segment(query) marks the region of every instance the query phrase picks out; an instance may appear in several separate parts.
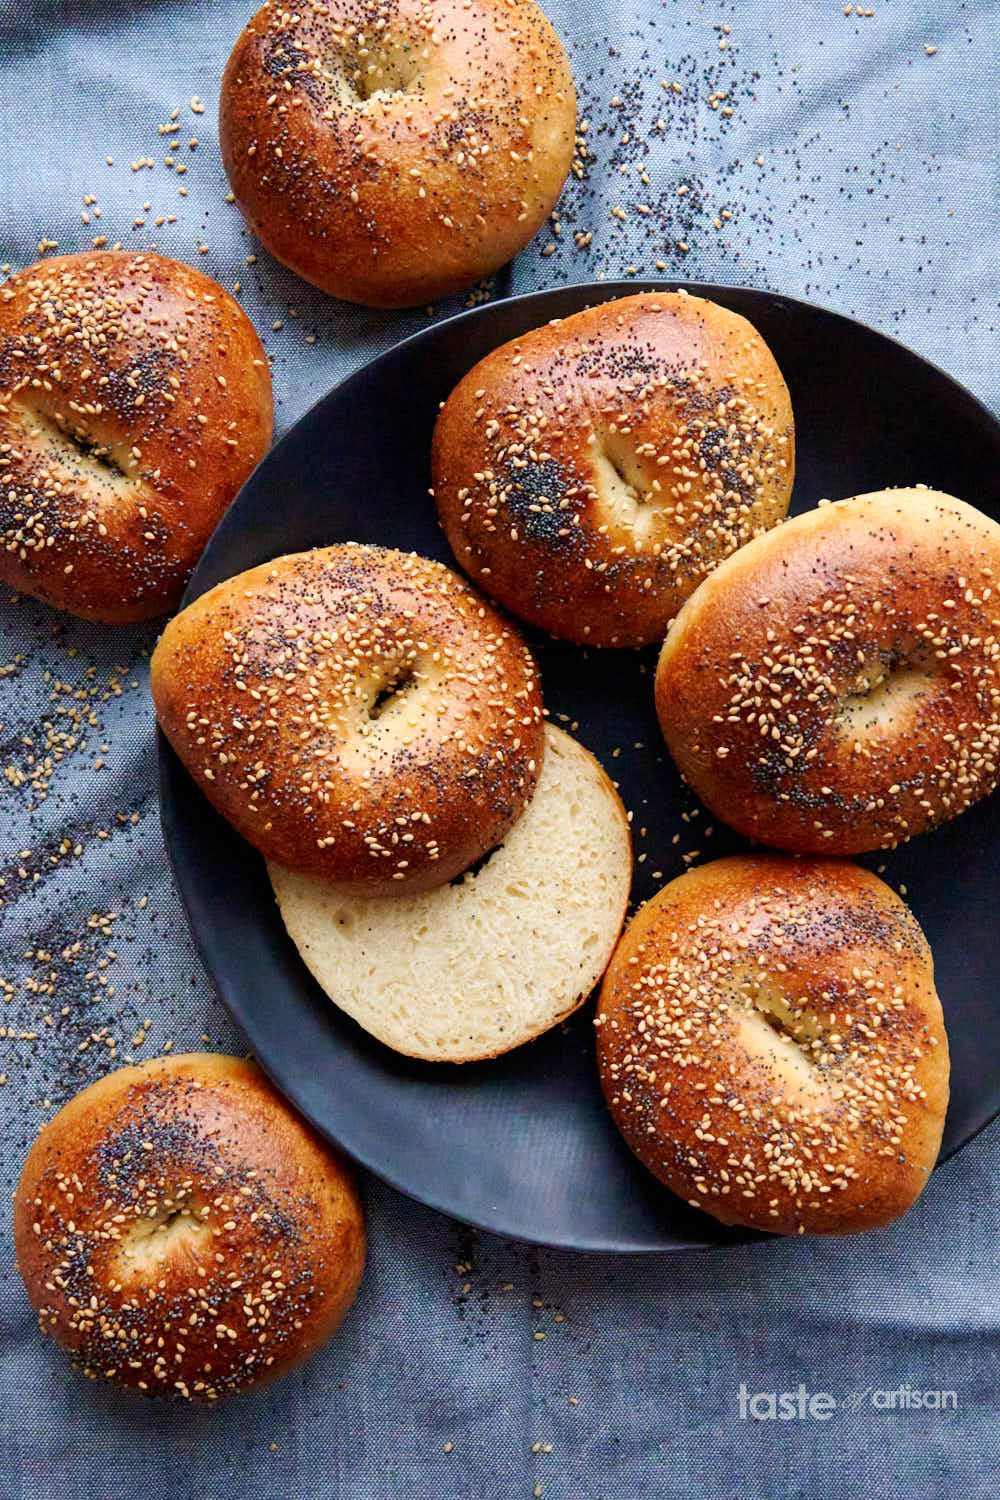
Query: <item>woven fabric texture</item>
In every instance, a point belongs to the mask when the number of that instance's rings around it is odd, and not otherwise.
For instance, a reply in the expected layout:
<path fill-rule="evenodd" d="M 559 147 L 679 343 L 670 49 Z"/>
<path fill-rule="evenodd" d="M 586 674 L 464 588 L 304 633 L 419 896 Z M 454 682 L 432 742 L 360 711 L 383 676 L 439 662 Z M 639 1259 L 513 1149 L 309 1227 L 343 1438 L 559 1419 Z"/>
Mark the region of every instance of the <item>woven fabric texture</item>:
<path fill-rule="evenodd" d="M 0 1215 L 0 1497 L 9 1500 L 432 1500 L 665 1500 L 669 1497 L 991 1497 L 997 1494 L 1000 1368 L 1000 1130 L 991 1128 L 940 1171 L 905 1222 L 853 1242 L 776 1242 L 678 1259 L 593 1258 L 542 1251 L 475 1234 L 365 1179 L 372 1251 L 361 1296 L 339 1336 L 306 1367 L 262 1394 L 209 1411 L 137 1403 L 81 1380 L 40 1337 L 13 1265 L 9 1209 Z M 990 4 L 809 0 L 794 4 L 547 0 L 578 77 L 585 154 L 552 223 L 492 286 L 491 295 L 634 273 L 756 285 L 819 301 L 899 337 L 1000 409 L 997 318 L 999 8 Z M 243 1050 L 195 954 L 169 873 L 158 824 L 147 663 L 156 628 L 99 630 L 2 591 L 0 598 L 0 1046 L 4 1202 L 38 1126 L 79 1087 L 121 1062 L 173 1048 Z M 279 432 L 345 374 L 391 343 L 463 304 L 385 315 L 336 303 L 311 290 L 257 249 L 227 197 L 215 122 L 220 71 L 248 11 L 231 0 L 3 0 L 0 24 L 0 260 L 17 269 L 49 251 L 87 249 L 97 236 L 187 259 L 239 293 L 273 357 Z M 797 1391 L 800 1384 L 847 1401 L 827 1420 L 741 1415 L 740 1394 Z M 886 1409 L 871 1394 L 905 1387 L 956 1392 L 956 1410 Z"/>

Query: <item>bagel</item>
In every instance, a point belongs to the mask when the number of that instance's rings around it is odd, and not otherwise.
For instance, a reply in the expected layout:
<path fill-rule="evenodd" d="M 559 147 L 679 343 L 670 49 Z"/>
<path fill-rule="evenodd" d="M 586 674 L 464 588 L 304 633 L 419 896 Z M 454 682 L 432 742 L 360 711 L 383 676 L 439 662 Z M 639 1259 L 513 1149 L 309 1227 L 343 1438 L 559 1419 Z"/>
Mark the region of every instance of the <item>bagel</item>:
<path fill-rule="evenodd" d="M 781 849 L 846 855 L 891 846 L 955 816 L 995 787 L 1000 746 L 1000 525 L 960 500 L 926 489 L 896 489 L 858 496 L 802 514 L 737 552 L 704 582 L 678 617 L 661 651 L 655 685 L 657 714 L 668 746 L 682 774 L 714 814 L 739 832 Z"/>
<path fill-rule="evenodd" d="M 363 1216 L 353 1181 L 342 1160 L 289 1109 L 255 1066 L 234 1058 L 203 1053 L 163 1058 L 117 1070 L 79 1093 L 46 1124 L 26 1160 L 14 1198 L 14 1232 L 18 1267 L 42 1329 L 72 1354 L 86 1374 L 152 1396 L 170 1396 L 208 1402 L 267 1383 L 310 1356 L 338 1327 L 355 1297 L 366 1256 Z"/>
<path fill-rule="evenodd" d="M 214 281 L 186 265 L 149 253 L 96 252 L 55 257 L 11 276 L 0 289 L 0 579 L 25 593 L 84 618 L 115 624 L 146 619 L 173 609 L 214 527 L 271 441 L 273 414 L 270 373 L 259 338 L 239 305 Z"/>
<path fill-rule="evenodd" d="M 617 793 L 599 763 L 569 735 L 548 724 L 542 773 L 532 800 L 500 846 L 480 868 L 426 894 L 350 901 L 331 885 L 270 865 L 269 872 L 282 918 L 306 965 L 333 1002 L 382 1042 L 400 1052 L 433 1061 L 463 1062 L 495 1056 L 534 1038 L 575 1011 L 599 980 L 620 932 L 631 884 L 632 862 L 629 823 Z"/>
<path fill-rule="evenodd" d="M 639 1159 L 676 1194 L 725 1223 L 781 1233 L 854 1233 L 890 1222 L 905 1212 L 921 1192 L 938 1155 L 948 1097 L 948 1049 L 929 948 L 916 920 L 895 893 L 874 875 L 847 862 L 768 856 L 717 859 L 672 881 L 636 914 L 615 951 L 602 987 L 596 1020 L 600 1077 L 614 1121 Z"/>
<path fill-rule="evenodd" d="M 553 207 L 570 168 L 577 131 L 573 76 L 564 49 L 544 14 L 532 0 L 308 0 L 293 9 L 266 3 L 236 42 L 222 81 L 219 126 L 223 161 L 234 195 L 254 233 L 272 254 L 299 275 L 332 295 L 372 306 L 404 308 L 462 289 L 503 265 L 530 241 Z"/>
<path fill-rule="evenodd" d="M 160 725 L 209 801 L 270 861 L 337 882 L 357 894 L 399 893 L 444 884 L 504 838 L 534 790 L 545 747 L 538 670 L 521 636 L 460 578 L 440 563 L 385 548 L 348 543 L 278 558 L 222 583 L 189 605 L 167 627 L 151 659 L 151 687 Z"/>
<path fill-rule="evenodd" d="M 434 430 L 431 479 L 441 521 L 458 562 L 483 589 L 525 620 L 573 641 L 604 646 L 634 646 L 661 640 L 685 599 L 718 562 L 786 514 L 794 473 L 794 425 L 787 387 L 765 342 L 745 319 L 713 303 L 677 291 L 617 299 L 555 321 L 499 348 L 478 363 L 447 398 Z"/>

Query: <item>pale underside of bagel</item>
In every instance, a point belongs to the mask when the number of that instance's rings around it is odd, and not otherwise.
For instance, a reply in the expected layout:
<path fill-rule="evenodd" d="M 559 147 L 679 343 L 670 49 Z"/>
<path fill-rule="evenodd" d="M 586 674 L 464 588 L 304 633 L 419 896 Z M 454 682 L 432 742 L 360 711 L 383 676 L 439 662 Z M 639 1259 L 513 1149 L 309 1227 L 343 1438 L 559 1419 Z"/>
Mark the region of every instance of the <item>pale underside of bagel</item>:
<path fill-rule="evenodd" d="M 504 842 L 479 867 L 452 883 L 422 894 L 358 899 L 343 896 L 333 884 L 268 865 L 283 920 L 306 965 L 335 1004 L 386 1045 L 406 1055 L 437 1061 L 462 1062 L 495 1056 L 528 1041 L 558 1023 L 586 999 L 608 964 L 623 921 L 631 883 L 631 842 L 627 817 L 611 782 L 593 757 L 564 732 L 548 725 L 542 774 L 532 800 Z"/>

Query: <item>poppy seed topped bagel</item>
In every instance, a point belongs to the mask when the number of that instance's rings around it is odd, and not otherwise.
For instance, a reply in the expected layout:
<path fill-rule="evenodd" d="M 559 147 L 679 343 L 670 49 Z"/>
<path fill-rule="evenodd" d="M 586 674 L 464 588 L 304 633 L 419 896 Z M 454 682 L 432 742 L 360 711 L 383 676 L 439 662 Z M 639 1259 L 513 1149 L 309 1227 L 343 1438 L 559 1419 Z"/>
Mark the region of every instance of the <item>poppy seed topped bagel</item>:
<path fill-rule="evenodd" d="M 559 636 L 600 646 L 634 646 L 661 640 L 685 599 L 720 560 L 786 515 L 794 474 L 794 427 L 788 391 L 770 350 L 747 320 L 711 302 L 677 291 L 617 299 L 547 324 L 495 350 L 475 366 L 448 397 L 436 424 L 432 453 L 433 490 L 443 526 L 458 562 L 481 587 L 520 617 Z"/>
<path fill-rule="evenodd" d="M 344 1161 L 283 1100 L 254 1064 L 224 1055 L 203 1053 L 159 1058 L 112 1072 L 71 1099 L 43 1128 L 25 1162 L 14 1200 L 14 1235 L 18 1267 L 43 1331 L 68 1351 L 87 1375 L 152 1396 L 208 1402 L 268 1383 L 313 1354 L 340 1325 L 359 1287 L 365 1256 L 364 1219 L 353 1179 Z"/>
<path fill-rule="evenodd" d="M 668 884 L 635 915 L 617 947 L 603 982 L 596 1020 L 600 1076 L 613 1118 L 637 1157 L 678 1195 L 726 1223 L 781 1233 L 853 1233 L 890 1222 L 908 1209 L 922 1190 L 938 1155 L 948 1098 L 949 1056 L 930 950 L 919 925 L 895 892 L 867 870 L 836 860 L 801 860 L 773 855 L 723 858 L 692 870 Z"/>
<path fill-rule="evenodd" d="M 0 287 L 0 579 L 24 592 L 82 617 L 110 623 L 146 620 L 175 606 L 212 530 L 271 441 L 273 412 L 270 373 L 262 346 L 246 314 L 223 288 L 197 270 L 155 254 L 97 251 L 51 258 L 14 275 Z"/>
<path fill-rule="evenodd" d="M 1000 525 L 968 504 L 938 492 L 917 488 L 889 490 L 858 496 L 799 515 L 739 551 L 710 574 L 679 615 L 661 651 L 655 685 L 657 714 L 669 748 L 683 776 L 716 816 L 745 835 L 783 849 L 843 855 L 895 845 L 962 812 L 996 786 L 1000 748 Z"/>
<path fill-rule="evenodd" d="M 532 238 L 556 202 L 570 167 L 576 134 L 575 92 L 569 62 L 554 29 L 534 0 L 306 0 L 292 8 L 269 2 L 255 15 L 235 45 L 222 80 L 219 143 L 236 200 L 255 233 L 276 258 L 327 293 L 371 306 L 408 307 L 460 289 L 502 266 Z"/>
<path fill-rule="evenodd" d="M 212 803 L 263 855 L 289 869 L 320 875 L 360 894 L 431 888 L 457 875 L 503 838 L 532 794 L 545 750 L 540 687 L 533 657 L 518 632 L 458 576 L 438 562 L 385 548 L 347 543 L 279 558 L 228 580 L 194 601 L 168 625 L 152 658 L 151 685 L 159 723 L 187 768 Z"/>

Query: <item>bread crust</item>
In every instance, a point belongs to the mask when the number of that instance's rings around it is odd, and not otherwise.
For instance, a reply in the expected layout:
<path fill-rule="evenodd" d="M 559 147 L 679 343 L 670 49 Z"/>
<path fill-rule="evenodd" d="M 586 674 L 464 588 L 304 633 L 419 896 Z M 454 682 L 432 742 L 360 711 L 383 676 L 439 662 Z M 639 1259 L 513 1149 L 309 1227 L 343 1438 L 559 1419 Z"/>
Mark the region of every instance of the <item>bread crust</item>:
<path fill-rule="evenodd" d="M 50 259 L 15 274 L 0 288 L 0 579 L 16 588 L 81 617 L 111 623 L 138 621 L 161 614 L 176 604 L 213 528 L 271 441 L 273 421 L 271 382 L 265 354 L 251 323 L 233 298 L 202 272 L 152 253 L 96 251 Z"/>
<path fill-rule="evenodd" d="M 574 641 L 606 646 L 633 646 L 661 640 L 685 599 L 715 565 L 758 532 L 785 517 L 794 476 L 794 425 L 788 389 L 764 340 L 745 319 L 709 301 L 677 291 L 620 298 L 550 323 L 494 351 L 476 365 L 449 396 L 436 424 L 432 452 L 433 488 L 441 520 L 458 562 L 480 586 L 525 620 Z"/>
<path fill-rule="evenodd" d="M 669 748 L 683 776 L 717 817 L 744 834 L 781 849 L 844 855 L 894 845 L 963 811 L 996 786 L 1000 731 L 1000 638 L 997 589 L 1000 576 L 1000 525 L 961 501 L 927 489 L 899 489 L 858 496 L 799 515 L 736 553 L 707 578 L 676 619 L 660 655 L 655 688 L 658 717 Z"/>
<path fill-rule="evenodd" d="M 853 1233 L 890 1222 L 906 1211 L 922 1190 L 938 1154 L 948 1097 L 948 1049 L 929 947 L 915 919 L 896 894 L 873 874 L 848 862 L 765 856 L 722 858 L 675 879 L 637 913 L 618 945 L 602 986 L 597 1018 L 598 1056 L 602 1084 L 613 1118 L 633 1151 L 675 1193 L 726 1223 L 783 1233 Z"/>
<path fill-rule="evenodd" d="M 159 723 L 195 780 L 219 811 L 266 857 L 289 869 L 324 876 L 361 895 L 428 889 L 454 877 L 502 839 L 533 792 L 544 752 L 541 692 L 535 661 L 518 631 L 451 570 L 434 561 L 376 546 L 349 543 L 283 557 L 222 583 L 191 604 L 167 626 L 151 660 L 151 686 Z"/>
<path fill-rule="evenodd" d="M 144 1393 L 211 1401 L 271 1381 L 314 1353 L 338 1327 L 355 1297 L 366 1256 L 363 1216 L 353 1179 L 343 1160 L 291 1111 L 254 1065 L 231 1057 L 201 1053 L 162 1058 L 118 1070 L 76 1095 L 43 1129 L 27 1158 L 15 1196 L 14 1231 L 18 1266 L 43 1330 L 69 1351 L 88 1374 Z"/>
<path fill-rule="evenodd" d="M 460 289 L 502 266 L 534 236 L 561 192 L 575 148 L 576 103 L 572 75 L 564 49 L 542 10 L 527 0 L 350 0 L 306 1 L 292 10 L 268 3 L 255 15 L 236 43 L 222 79 L 219 127 L 223 161 L 235 195 L 253 231 L 272 254 L 298 274 L 332 295 L 380 308 L 412 306 Z"/>

